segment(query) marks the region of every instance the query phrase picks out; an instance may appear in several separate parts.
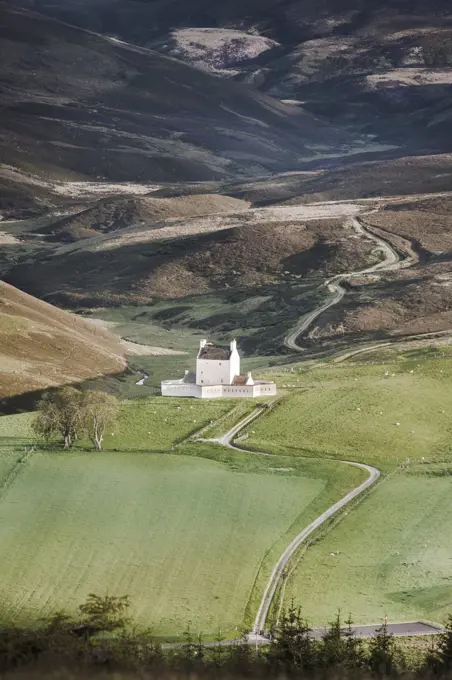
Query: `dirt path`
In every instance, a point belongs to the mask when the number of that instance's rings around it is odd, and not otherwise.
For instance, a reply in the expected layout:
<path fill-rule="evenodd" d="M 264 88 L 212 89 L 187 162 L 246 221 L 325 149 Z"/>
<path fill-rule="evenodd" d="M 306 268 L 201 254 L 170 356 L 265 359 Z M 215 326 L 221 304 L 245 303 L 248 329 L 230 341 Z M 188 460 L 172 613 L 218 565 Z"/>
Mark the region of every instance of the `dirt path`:
<path fill-rule="evenodd" d="M 270 608 L 277 589 L 285 571 L 287 565 L 301 545 L 306 541 L 306 539 L 334 515 L 369 488 L 377 481 L 380 476 L 380 471 L 374 467 L 359 463 L 344 461 L 337 462 L 362 469 L 368 473 L 368 478 L 360 485 L 348 493 L 341 499 L 330 507 L 300 532 L 285 550 L 274 567 L 265 590 L 253 625 L 252 636 L 260 635 L 261 631 L 265 631 Z"/>
<path fill-rule="evenodd" d="M 296 536 L 284 551 L 275 565 L 268 581 L 255 618 L 252 631 L 248 639 L 254 643 L 261 637 L 261 631 L 265 631 L 269 612 L 274 596 L 288 564 L 296 552 L 306 539 L 329 519 L 375 483 L 380 476 L 380 471 L 376 468 L 364 464 L 346 461 L 336 461 L 340 463 L 359 468 L 368 473 L 367 479 L 337 502 L 331 506 L 300 532 Z M 217 439 L 210 440 L 244 453 L 265 456 L 273 456 L 265 452 L 254 452 L 242 449 L 234 444 L 234 440 L 240 431 L 263 413 L 262 407 L 255 410 L 231 429 L 228 433 Z M 266 403 L 267 408 L 273 408 L 279 399 L 273 399 Z"/>
<path fill-rule="evenodd" d="M 349 218 L 351 224 L 357 233 L 373 240 L 379 250 L 385 254 L 385 259 L 363 270 L 349 272 L 335 276 L 325 281 L 324 285 L 332 296 L 322 305 L 303 317 L 299 325 L 287 334 L 284 341 L 286 346 L 292 350 L 298 352 L 303 351 L 298 342 L 299 337 L 308 330 L 315 320 L 328 309 L 338 304 L 345 297 L 347 290 L 342 286 L 343 282 L 350 279 L 380 272 L 392 271 L 411 266 L 418 261 L 416 254 L 410 249 L 406 258 L 402 260 L 392 245 L 366 228 L 356 216 Z"/>
<path fill-rule="evenodd" d="M 367 479 L 337 502 L 331 506 L 300 532 L 285 549 L 275 565 L 269 578 L 254 621 L 252 630 L 247 637 L 249 642 L 256 645 L 268 645 L 269 639 L 266 634 L 268 616 L 275 594 L 287 567 L 289 563 L 299 548 L 306 540 L 313 533 L 334 515 L 377 482 L 381 474 L 378 469 L 368 465 L 347 461 L 335 461 L 341 464 L 350 465 L 361 469 L 368 473 Z M 209 440 L 243 453 L 264 456 L 274 455 L 266 452 L 255 452 L 243 449 L 234 444 L 235 437 L 249 424 L 265 412 L 260 408 L 256 408 L 253 412 L 243 419 L 221 438 Z M 401 623 L 390 623 L 388 627 L 392 635 L 399 636 L 412 636 L 435 635 L 442 631 L 437 627 L 420 621 Z M 379 628 L 379 624 L 352 626 L 355 636 L 363 638 L 372 637 Z M 312 635 L 317 638 L 323 636 L 324 630 L 319 628 L 312 631 Z M 271 409 L 278 402 L 278 397 L 267 402 L 266 407 Z M 234 645 L 236 641 L 223 641 L 223 645 Z"/>

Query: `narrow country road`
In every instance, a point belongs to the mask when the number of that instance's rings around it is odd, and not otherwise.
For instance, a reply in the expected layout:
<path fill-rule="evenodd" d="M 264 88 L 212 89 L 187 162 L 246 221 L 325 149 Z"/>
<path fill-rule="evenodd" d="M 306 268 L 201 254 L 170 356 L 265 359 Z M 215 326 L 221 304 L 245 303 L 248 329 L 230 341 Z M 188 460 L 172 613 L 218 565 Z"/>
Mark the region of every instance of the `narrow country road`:
<path fill-rule="evenodd" d="M 337 462 L 359 468 L 368 473 L 367 479 L 337 502 L 331 506 L 300 532 L 285 549 L 273 569 L 268 581 L 255 618 L 252 631 L 248 639 L 254 643 L 259 642 L 261 631 L 265 630 L 271 605 L 279 584 L 290 561 L 299 548 L 309 536 L 340 510 L 374 484 L 380 476 L 380 471 L 376 468 L 364 464 L 346 461 L 337 461 Z M 272 454 L 261 452 L 252 452 L 242 449 L 233 443 L 238 433 L 264 412 L 258 407 L 222 437 L 214 440 L 218 443 L 248 454 L 252 453 L 256 455 L 271 456 Z M 271 408 L 277 403 L 278 399 L 274 399 L 267 402 L 266 407 Z"/>
<path fill-rule="evenodd" d="M 275 565 L 269 578 L 255 618 L 252 631 L 248 636 L 249 641 L 258 644 L 268 643 L 268 638 L 261 634 L 266 630 L 269 612 L 276 592 L 291 559 L 306 539 L 332 517 L 373 485 L 380 478 L 380 470 L 365 464 L 347 461 L 336 461 L 341 464 L 350 465 L 361 469 L 367 473 L 367 479 L 330 507 L 301 531 L 286 548 Z M 317 318 L 324 312 L 341 301 L 347 292 L 341 283 L 352 278 L 385 271 L 392 271 L 414 265 L 417 260 L 416 253 L 407 247 L 407 256 L 402 260 L 390 244 L 368 229 L 354 216 L 349 216 L 350 224 L 358 234 L 372 239 L 380 251 L 384 253 L 384 259 L 365 269 L 336 275 L 324 282 L 331 296 L 328 300 L 303 318 L 298 326 L 285 337 L 286 346 L 299 353 L 302 349 L 297 342 L 300 335 L 308 330 Z M 273 454 L 262 452 L 252 452 L 245 450 L 234 444 L 234 440 L 241 431 L 262 413 L 262 408 L 257 408 L 223 436 L 213 441 L 242 452 L 268 456 Z M 394 635 L 413 635 L 436 634 L 439 629 L 421 622 L 402 624 L 389 624 Z M 365 637 L 374 634 L 377 626 L 355 626 L 354 631 L 357 636 Z M 352 350 L 347 356 L 364 351 L 370 351 L 372 346 L 359 350 Z M 272 408 L 279 399 L 275 399 L 267 403 L 267 407 Z M 312 631 L 314 635 L 322 635 L 321 629 Z"/>
<path fill-rule="evenodd" d="M 253 627 L 253 635 L 259 635 L 261 631 L 265 630 L 269 612 L 273 599 L 286 567 L 291 559 L 299 548 L 311 534 L 324 524 L 329 519 L 375 483 L 380 476 L 380 471 L 376 468 L 363 464 L 344 461 L 339 461 L 345 464 L 362 469 L 368 473 L 368 478 L 360 485 L 351 491 L 336 503 L 330 507 L 300 532 L 285 550 L 279 559 L 273 570 L 269 579 L 256 616 Z"/>
<path fill-rule="evenodd" d="M 286 346 L 294 351 L 300 352 L 303 349 L 298 345 L 297 341 L 300 336 L 307 331 L 316 319 L 328 309 L 338 304 L 344 297 L 347 291 L 341 284 L 346 280 L 357 277 L 382 271 L 390 271 L 399 269 L 403 267 L 411 266 L 414 262 L 412 256 L 408 256 L 405 260 L 401 261 L 399 256 L 389 243 L 366 229 L 359 221 L 356 217 L 350 217 L 350 223 L 358 234 L 371 238 L 376 244 L 379 250 L 385 253 L 385 259 L 372 266 L 362 270 L 345 273 L 334 276 L 325 281 L 324 285 L 332 296 L 322 305 L 314 310 L 303 318 L 298 326 L 287 334 L 284 341 Z M 367 216 L 372 213 L 366 213 Z"/>

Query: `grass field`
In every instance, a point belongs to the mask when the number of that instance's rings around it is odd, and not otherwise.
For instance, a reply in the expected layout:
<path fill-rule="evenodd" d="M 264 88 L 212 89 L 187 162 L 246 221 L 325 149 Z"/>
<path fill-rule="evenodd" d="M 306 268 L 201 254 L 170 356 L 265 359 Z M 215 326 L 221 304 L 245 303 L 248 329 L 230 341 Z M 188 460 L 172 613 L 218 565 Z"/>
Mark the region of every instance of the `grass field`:
<path fill-rule="evenodd" d="M 132 305 L 94 310 L 88 314 L 117 325 L 115 329 L 121 336 L 138 343 L 191 352 L 197 347 L 200 339 L 206 336 L 215 341 L 229 341 L 232 335 L 242 340 L 242 351 L 248 355 L 277 355 L 284 351 L 283 335 L 299 321 L 300 315 L 311 310 L 321 303 L 325 294 L 320 281 L 315 279 L 309 282 L 286 285 L 267 285 L 252 287 L 226 289 L 201 295 L 189 296 L 169 301 L 160 301 L 155 304 L 137 307 Z"/>
<path fill-rule="evenodd" d="M 0 599 L 17 620 L 34 620 L 57 608 L 75 608 L 89 592 L 131 595 L 134 617 L 165 638 L 180 634 L 190 620 L 193 630 L 215 635 L 220 627 L 225 637 L 253 619 L 269 573 L 285 547 L 300 530 L 365 477 L 364 473 L 330 458 L 366 461 L 381 468 L 386 475 L 369 496 L 326 528 L 300 558 L 286 584 L 285 601 L 293 596 L 314 625 L 323 625 L 339 607 L 358 622 L 371 623 L 387 615 L 391 620 L 428 619 L 440 622 L 452 603 L 451 553 L 448 542 L 452 539 L 452 469 L 450 412 L 452 405 L 452 358 L 422 351 L 352 363 L 275 367 L 267 373 L 289 392 L 278 406 L 248 427 L 247 446 L 280 454 L 268 457 L 236 452 L 210 444 L 188 443 L 160 455 L 207 424 L 206 437 L 221 434 L 250 409 L 251 403 L 228 401 L 167 400 L 157 397 L 122 403 L 119 432 L 107 438 L 105 453 L 76 452 L 35 452 L 17 466 L 32 441 L 29 415 L 0 418 L 0 481 L 8 480 L 0 494 Z"/>
<path fill-rule="evenodd" d="M 270 570 L 289 540 L 321 511 L 362 480 L 361 470 L 341 468 L 334 462 L 301 459 L 288 464 L 287 459 L 242 454 L 211 445 L 189 444 L 165 454 L 151 453 L 152 447 L 163 449 L 191 430 L 191 407 L 201 403 L 187 400 L 182 403 L 182 422 L 162 424 L 162 416 L 178 406 L 173 400 L 153 399 L 144 405 L 126 403 L 123 407 L 122 452 L 33 451 L 0 493 L 0 598 L 7 616 L 18 621 L 37 621 L 42 615 L 59 609 L 74 610 L 90 592 L 131 595 L 134 619 L 163 636 L 180 635 L 190 621 L 193 629 L 214 636 L 219 628 L 229 636 L 252 618 Z M 23 441 L 30 442 L 29 416 L 0 417 L 0 432 L 8 438 L 9 454 L 23 457 Z M 146 452 L 130 452 L 140 446 L 143 422 L 150 422 L 155 432 Z M 202 405 L 216 415 L 231 407 L 228 402 L 210 402 Z"/>
<path fill-rule="evenodd" d="M 303 373 L 297 365 L 291 373 L 277 369 L 271 372 L 280 385 L 296 385 L 280 405 L 249 428 L 247 447 L 290 455 L 292 459 L 304 455 L 367 462 L 380 468 L 386 475 L 370 495 L 302 555 L 299 564 L 286 585 L 284 601 L 295 598 L 313 625 L 325 625 L 338 607 L 361 623 L 379 622 L 385 615 L 392 621 L 426 619 L 441 623 L 447 613 L 452 611 L 451 543 L 452 537 L 452 424 L 450 418 L 452 406 L 452 362 L 449 349 L 440 350 L 415 350 L 399 354 L 362 356 L 359 363 L 325 364 Z"/>
<path fill-rule="evenodd" d="M 4 485 L 8 482 L 11 473 L 17 464 L 23 457 L 27 450 L 35 441 L 31 429 L 32 416 L 28 413 L 15 416 L 6 416 L 0 417 L 0 501 L 2 494 Z"/>
<path fill-rule="evenodd" d="M 450 501 L 452 490 L 452 476 L 436 477 L 404 471 L 381 483 L 370 497 L 349 515 L 324 539 L 307 550 L 286 590 L 286 603 L 292 595 L 302 605 L 304 614 L 316 625 L 323 625 L 330 620 L 333 612 L 339 608 L 347 615 L 350 611 L 356 622 L 368 623 L 381 621 L 385 615 L 391 621 L 424 619 L 442 623 L 448 613 L 452 613 L 452 505 Z"/>
<path fill-rule="evenodd" d="M 387 363 L 353 365 L 343 364 L 337 366 L 329 364 L 306 373 L 282 374 L 277 377 L 279 385 L 287 383 L 298 387 L 265 418 L 254 424 L 247 444 L 249 448 L 291 455 L 320 456 L 365 462 L 376 465 L 384 470 L 390 470 L 408 459 L 440 460 L 450 456 L 452 428 L 450 417 L 452 409 L 452 358 L 429 359 L 413 358 L 408 355 Z"/>
<path fill-rule="evenodd" d="M 137 451 L 141 450 L 151 452 L 168 450 L 174 445 L 198 431 L 226 414 L 237 405 L 234 400 L 203 401 L 194 399 L 171 399 L 158 397 L 122 402 L 116 434 L 108 433 L 105 442 L 105 450 Z"/>

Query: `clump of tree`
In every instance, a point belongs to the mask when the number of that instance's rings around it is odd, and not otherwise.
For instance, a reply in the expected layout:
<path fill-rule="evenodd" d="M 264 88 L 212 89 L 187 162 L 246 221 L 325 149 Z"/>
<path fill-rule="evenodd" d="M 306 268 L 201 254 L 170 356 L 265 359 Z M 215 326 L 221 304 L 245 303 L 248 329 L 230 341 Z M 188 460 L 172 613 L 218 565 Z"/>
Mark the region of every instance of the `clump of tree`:
<path fill-rule="evenodd" d="M 128 597 L 100 596 L 91 594 L 72 617 L 58 612 L 40 625 L 28 628 L 0 625 L 0 674 L 13 670 L 44 670 L 43 677 L 57 676 L 58 671 L 71 669 L 71 677 L 94 677 L 99 670 L 113 673 L 115 677 L 140 678 L 209 678 L 229 680 L 234 677 L 264 680 L 280 677 L 288 680 L 330 678 L 352 678 L 356 680 L 373 680 L 377 678 L 418 677 L 413 674 L 409 675 L 399 643 L 391 636 L 385 622 L 370 640 L 361 640 L 354 635 L 351 619 L 343 623 L 339 613 L 321 637 L 314 636 L 300 609 L 292 604 L 282 616 L 266 646 L 256 650 L 245 637 L 226 646 L 220 634 L 215 645 L 204 645 L 200 637 L 187 630 L 184 643 L 164 649 L 149 630 L 138 630 L 128 616 L 130 601 Z M 444 633 L 438 636 L 424 665 L 410 670 L 419 672 L 419 677 L 449 677 L 452 669 L 452 617 L 449 617 Z"/>
<path fill-rule="evenodd" d="M 36 434 L 48 441 L 58 437 L 63 440 L 65 449 L 70 449 L 80 434 L 82 429 L 82 393 L 78 390 L 72 387 L 64 387 L 44 395 L 38 404 L 38 414 L 33 424 L 33 429 Z"/>
<path fill-rule="evenodd" d="M 356 637 L 353 630 L 351 616 L 343 623 L 339 612 L 319 640 L 314 637 L 308 623 L 301 614 L 301 609 L 292 604 L 282 615 L 279 623 L 274 632 L 268 654 L 268 661 L 281 673 L 291 676 L 322 671 L 338 671 L 342 668 L 346 674 L 360 670 L 383 676 L 395 675 L 404 668 L 405 664 L 403 655 L 396 645 L 394 637 L 389 633 L 387 623 L 383 623 L 372 638 L 365 644 L 362 640 Z"/>
<path fill-rule="evenodd" d="M 35 434 L 49 442 L 59 437 L 63 442 L 65 449 L 70 449 L 78 439 L 87 438 L 92 444 L 95 450 L 101 451 L 107 429 L 116 426 L 119 407 L 118 399 L 113 395 L 98 391 L 81 391 L 71 387 L 65 387 L 45 394 L 38 404 L 38 412 L 33 427 Z"/>

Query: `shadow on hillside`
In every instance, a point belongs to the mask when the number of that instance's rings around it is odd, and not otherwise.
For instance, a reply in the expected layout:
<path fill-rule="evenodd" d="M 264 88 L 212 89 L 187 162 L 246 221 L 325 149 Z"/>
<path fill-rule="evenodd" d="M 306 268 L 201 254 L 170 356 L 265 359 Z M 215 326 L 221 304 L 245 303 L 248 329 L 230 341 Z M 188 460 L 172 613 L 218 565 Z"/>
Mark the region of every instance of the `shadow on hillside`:
<path fill-rule="evenodd" d="M 81 390 L 88 389 L 95 389 L 94 384 L 95 378 L 75 383 L 69 383 L 60 385 L 56 387 L 50 387 L 43 389 L 31 391 L 3 398 L 0 402 L 0 417 L 3 415 L 11 415 L 35 411 L 38 403 L 44 393 L 50 393 L 67 386 L 74 387 Z M 129 373 L 129 368 L 126 371 L 99 376 L 99 380 L 106 377 L 112 381 L 119 380 Z M 102 385 L 102 391 L 115 391 L 112 389 L 108 390 L 108 386 Z M 25 444 L 35 443 L 35 440 L 31 439 Z M 0 448 L 5 439 L 0 437 Z M 16 446 L 19 439 L 14 438 Z"/>

